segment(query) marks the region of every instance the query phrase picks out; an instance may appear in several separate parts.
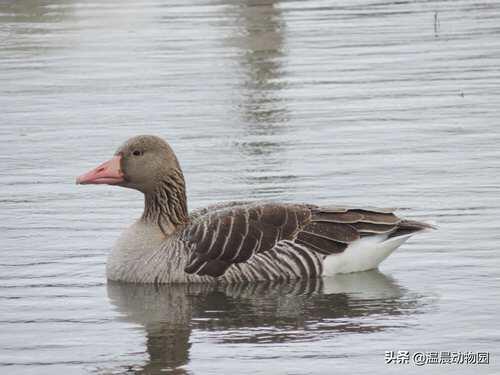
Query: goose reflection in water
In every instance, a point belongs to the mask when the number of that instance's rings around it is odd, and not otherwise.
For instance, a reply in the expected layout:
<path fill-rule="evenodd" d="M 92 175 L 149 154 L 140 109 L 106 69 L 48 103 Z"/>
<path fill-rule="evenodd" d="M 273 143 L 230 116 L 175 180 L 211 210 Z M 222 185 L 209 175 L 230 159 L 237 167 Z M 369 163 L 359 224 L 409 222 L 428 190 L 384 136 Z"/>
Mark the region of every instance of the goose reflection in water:
<path fill-rule="evenodd" d="M 262 283 L 243 285 L 207 285 L 199 284 L 145 285 L 108 283 L 108 295 L 111 302 L 126 321 L 144 326 L 147 350 L 149 358 L 144 365 L 134 364 L 129 367 L 127 373 L 146 374 L 162 371 L 185 372 L 184 366 L 189 362 L 190 338 L 192 331 L 205 333 L 205 339 L 218 343 L 261 343 L 317 340 L 340 334 L 377 332 L 395 326 L 394 319 L 389 323 L 387 318 L 416 312 L 422 308 L 421 298 L 400 287 L 393 279 L 377 271 L 340 275 L 330 278 L 292 281 L 275 283 Z"/>

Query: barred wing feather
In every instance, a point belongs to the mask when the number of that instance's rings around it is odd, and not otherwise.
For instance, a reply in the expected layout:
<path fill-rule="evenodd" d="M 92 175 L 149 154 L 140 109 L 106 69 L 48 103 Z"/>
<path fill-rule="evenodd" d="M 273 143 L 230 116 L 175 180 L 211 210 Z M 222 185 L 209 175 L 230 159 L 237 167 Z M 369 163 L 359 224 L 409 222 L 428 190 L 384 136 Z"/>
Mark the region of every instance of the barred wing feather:
<path fill-rule="evenodd" d="M 243 263 L 258 255 L 271 259 L 278 259 L 270 256 L 281 249 L 285 248 L 290 257 L 305 251 L 313 252 L 316 258 L 342 252 L 353 242 L 363 237 L 384 233 L 394 237 L 400 231 L 405 233 L 419 231 L 426 227 L 424 223 L 404 221 L 395 216 L 392 209 L 364 209 L 345 207 L 321 207 L 310 205 L 262 203 L 227 205 L 215 210 L 210 210 L 196 216 L 184 231 L 183 238 L 190 253 L 190 258 L 185 269 L 186 273 L 217 277 L 223 275 L 229 267 Z M 316 270 L 307 270 L 306 274 L 317 273 Z M 284 266 L 276 264 L 277 271 Z M 265 267 L 269 267 L 268 260 Z"/>

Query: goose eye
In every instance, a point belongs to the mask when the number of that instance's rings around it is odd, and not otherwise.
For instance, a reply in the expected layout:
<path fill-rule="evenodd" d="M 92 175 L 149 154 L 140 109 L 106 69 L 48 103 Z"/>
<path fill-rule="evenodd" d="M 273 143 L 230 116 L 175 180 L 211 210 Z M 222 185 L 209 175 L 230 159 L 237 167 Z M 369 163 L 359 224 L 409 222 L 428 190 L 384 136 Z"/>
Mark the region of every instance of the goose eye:
<path fill-rule="evenodd" d="M 139 156 L 143 155 L 144 152 L 142 151 L 136 150 L 131 153 L 135 156 Z"/>

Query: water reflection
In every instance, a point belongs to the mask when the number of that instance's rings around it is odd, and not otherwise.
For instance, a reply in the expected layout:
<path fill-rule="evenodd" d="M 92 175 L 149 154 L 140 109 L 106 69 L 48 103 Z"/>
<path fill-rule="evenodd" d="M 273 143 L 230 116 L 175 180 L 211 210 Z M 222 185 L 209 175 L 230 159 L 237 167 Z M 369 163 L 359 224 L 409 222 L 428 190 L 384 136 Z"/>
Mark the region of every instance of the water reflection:
<path fill-rule="evenodd" d="M 229 4 L 227 10 L 234 26 L 225 42 L 237 49 L 236 63 L 239 73 L 240 81 L 236 95 L 238 109 L 242 124 L 242 136 L 234 143 L 243 156 L 251 161 L 251 165 L 246 171 L 243 184 L 251 187 L 251 195 L 260 198 L 279 195 L 287 191 L 286 187 L 295 176 L 281 174 L 284 148 L 283 136 L 291 130 L 285 125 L 289 119 L 287 104 L 281 95 L 284 84 L 283 61 L 286 57 L 285 34 L 286 28 L 279 2 L 275 0 L 247 0 Z"/>
<path fill-rule="evenodd" d="M 242 101 L 240 105 L 242 115 L 244 122 L 250 125 L 249 130 L 257 134 L 273 134 L 277 123 L 285 121 L 287 117 L 286 107 L 277 92 L 283 86 L 281 61 L 284 55 L 284 23 L 280 10 L 276 5 L 279 1 L 271 0 L 256 1 L 252 0 L 248 0 L 235 3 L 229 8 L 239 31 L 228 39 L 229 43 L 240 49 L 238 62 L 241 68 L 243 77 L 241 85 Z"/>
<path fill-rule="evenodd" d="M 0 31 L 6 31 L 17 34 L 47 34 L 54 31 L 53 23 L 64 21 L 68 17 L 72 16 L 73 11 L 72 6 L 72 1 L 66 0 L 56 2 L 45 0 L 33 0 L 17 1 L 9 0 L 0 2 Z M 15 23 L 15 27 L 10 26 Z M 41 46 L 32 46 L 34 48 Z"/>
<path fill-rule="evenodd" d="M 215 342 L 234 343 L 259 343 L 305 341 L 313 341 L 340 334 L 377 332 L 388 328 L 386 317 L 415 313 L 420 306 L 417 298 L 404 290 L 392 279 L 377 271 L 347 275 L 340 275 L 330 279 L 300 280 L 283 283 L 264 283 L 248 285 L 167 285 L 161 286 L 108 283 L 108 294 L 111 302 L 127 321 L 143 326 L 146 334 L 146 346 L 149 358 L 145 366 L 133 365 L 127 369 L 137 368 L 133 372 L 138 374 L 155 372 L 164 369 L 180 371 L 189 362 L 190 336 L 193 330 L 202 330 Z"/>

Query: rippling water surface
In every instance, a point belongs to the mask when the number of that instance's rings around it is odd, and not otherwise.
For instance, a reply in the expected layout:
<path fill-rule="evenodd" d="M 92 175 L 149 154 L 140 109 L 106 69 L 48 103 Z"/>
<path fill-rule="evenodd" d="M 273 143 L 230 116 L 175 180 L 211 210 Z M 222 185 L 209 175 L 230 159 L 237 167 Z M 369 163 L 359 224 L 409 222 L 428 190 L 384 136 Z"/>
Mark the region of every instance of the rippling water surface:
<path fill-rule="evenodd" d="M 496 1 L 231 1 L 222 0 L 89 2 L 8 0 L 0 2 L 0 370 L 1 374 L 173 373 L 206 374 L 305 374 L 418 372 L 415 365 L 385 365 L 385 350 L 434 351 L 490 351 L 490 365 L 427 365 L 427 372 L 499 374 L 500 238 L 500 2 Z M 245 198 L 401 207 L 402 216 L 437 220 L 440 230 L 414 238 L 383 264 L 380 271 L 341 276 L 332 279 L 240 287 L 167 286 L 157 287 L 105 283 L 104 265 L 112 243 L 123 228 L 142 212 L 142 197 L 136 192 L 101 186 L 74 186 L 74 177 L 112 155 L 116 147 L 129 136 L 141 133 L 158 134 L 171 141 L 186 174 L 190 207 Z"/>

